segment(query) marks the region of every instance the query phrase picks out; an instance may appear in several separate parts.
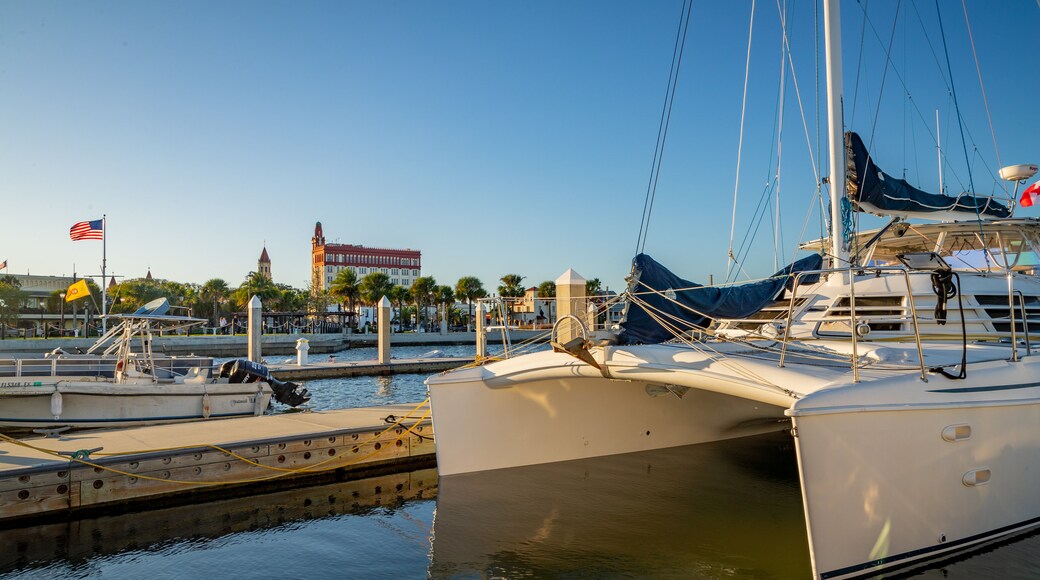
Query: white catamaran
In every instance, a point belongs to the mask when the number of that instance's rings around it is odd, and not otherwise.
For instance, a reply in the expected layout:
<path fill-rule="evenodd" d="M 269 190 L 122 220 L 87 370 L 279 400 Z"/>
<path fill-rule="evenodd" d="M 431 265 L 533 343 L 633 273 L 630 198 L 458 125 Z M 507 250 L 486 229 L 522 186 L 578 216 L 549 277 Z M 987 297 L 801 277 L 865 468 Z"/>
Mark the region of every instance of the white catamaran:
<path fill-rule="evenodd" d="M 830 238 L 803 246 L 831 259 L 826 269 L 819 254 L 801 260 L 771 279 L 741 287 L 705 289 L 673 275 L 647 256 L 637 256 L 629 286 L 626 317 L 617 336 L 598 341 L 580 338 L 541 352 L 429 378 L 439 469 L 441 476 L 702 443 L 784 429 L 791 431 L 796 447 L 813 572 L 817 578 L 845 578 L 876 573 L 965 549 L 1040 525 L 1040 357 L 1032 352 L 1030 324 L 1040 321 L 1040 282 L 1023 256 L 1040 250 L 1040 221 L 1010 217 L 1010 209 L 994 199 L 926 194 L 878 170 L 858 137 L 843 130 L 838 2 L 825 1 L 830 177 L 832 202 Z M 892 216 L 893 221 L 881 230 L 844 237 L 840 210 L 846 198 L 858 209 Z M 1036 173 L 1036 166 L 1018 166 L 1003 173 L 1005 179 L 1021 182 Z M 961 220 L 911 225 L 907 218 Z"/>

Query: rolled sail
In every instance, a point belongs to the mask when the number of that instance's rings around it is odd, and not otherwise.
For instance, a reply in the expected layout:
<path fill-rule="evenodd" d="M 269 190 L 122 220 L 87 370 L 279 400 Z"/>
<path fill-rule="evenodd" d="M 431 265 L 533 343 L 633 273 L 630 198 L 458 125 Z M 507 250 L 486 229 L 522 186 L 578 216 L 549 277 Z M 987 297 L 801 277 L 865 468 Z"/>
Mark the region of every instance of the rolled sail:
<path fill-rule="evenodd" d="M 883 216 L 937 220 L 961 221 L 980 218 L 1008 218 L 1011 214 L 1009 208 L 990 197 L 978 197 L 969 191 L 956 196 L 928 193 L 914 187 L 902 179 L 898 179 L 880 170 L 874 163 L 861 138 L 855 132 L 847 132 L 845 136 L 847 169 L 847 189 L 850 200 L 859 211 Z"/>
<path fill-rule="evenodd" d="M 800 259 L 767 279 L 738 285 L 717 287 L 705 286 L 680 278 L 645 253 L 635 256 L 633 273 L 627 290 L 636 298 L 627 302 L 625 314 L 618 340 L 623 344 L 657 344 L 674 338 L 673 332 L 658 320 L 663 320 L 671 327 L 684 331 L 696 328 L 706 328 L 713 319 L 745 318 L 757 312 L 775 300 L 791 280 L 792 274 L 804 271 L 819 270 L 822 264 L 822 257 L 816 254 Z M 815 283 L 819 276 L 815 274 L 803 277 L 802 283 Z"/>

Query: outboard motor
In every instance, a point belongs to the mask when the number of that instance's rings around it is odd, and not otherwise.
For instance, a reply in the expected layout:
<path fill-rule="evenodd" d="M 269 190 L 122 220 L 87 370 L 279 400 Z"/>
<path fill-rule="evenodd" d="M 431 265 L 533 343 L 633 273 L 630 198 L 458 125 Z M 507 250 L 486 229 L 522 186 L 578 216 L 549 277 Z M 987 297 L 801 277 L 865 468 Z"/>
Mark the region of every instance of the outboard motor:
<path fill-rule="evenodd" d="M 310 394 L 306 388 L 289 381 L 280 381 L 271 376 L 267 366 L 245 359 L 232 360 L 222 364 L 217 375 L 222 378 L 228 378 L 229 383 L 251 383 L 260 381 L 267 382 L 271 387 L 275 399 L 280 403 L 294 407 L 298 406 L 310 400 Z"/>

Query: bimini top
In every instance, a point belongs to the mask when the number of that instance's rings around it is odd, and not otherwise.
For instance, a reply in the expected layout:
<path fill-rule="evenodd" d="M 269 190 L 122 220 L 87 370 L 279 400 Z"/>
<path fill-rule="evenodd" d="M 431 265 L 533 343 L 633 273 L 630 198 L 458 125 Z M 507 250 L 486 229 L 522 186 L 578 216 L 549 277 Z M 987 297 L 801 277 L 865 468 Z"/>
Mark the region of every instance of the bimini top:
<path fill-rule="evenodd" d="M 883 216 L 957 221 L 974 220 L 980 217 L 989 219 L 1010 217 L 1011 213 L 1007 207 L 991 197 L 978 197 L 969 191 L 956 196 L 928 193 L 914 187 L 902 179 L 898 179 L 880 170 L 874 163 L 861 138 L 855 132 L 847 132 L 845 136 L 847 169 L 847 189 L 850 200 L 861 211 Z"/>

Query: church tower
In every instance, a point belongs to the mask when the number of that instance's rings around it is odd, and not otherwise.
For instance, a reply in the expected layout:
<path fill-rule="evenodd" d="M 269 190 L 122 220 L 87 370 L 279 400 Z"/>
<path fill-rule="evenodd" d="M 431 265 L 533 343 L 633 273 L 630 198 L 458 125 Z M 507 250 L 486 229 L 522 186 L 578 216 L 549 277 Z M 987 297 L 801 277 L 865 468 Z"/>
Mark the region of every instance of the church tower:
<path fill-rule="evenodd" d="M 269 280 L 273 280 L 271 270 L 271 262 L 265 245 L 258 261 L 257 272 L 262 275 L 267 277 Z"/>

